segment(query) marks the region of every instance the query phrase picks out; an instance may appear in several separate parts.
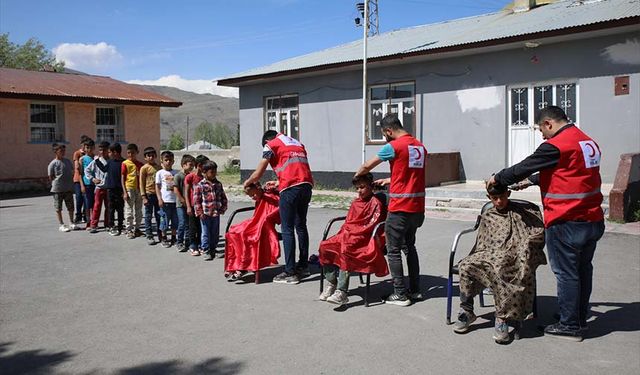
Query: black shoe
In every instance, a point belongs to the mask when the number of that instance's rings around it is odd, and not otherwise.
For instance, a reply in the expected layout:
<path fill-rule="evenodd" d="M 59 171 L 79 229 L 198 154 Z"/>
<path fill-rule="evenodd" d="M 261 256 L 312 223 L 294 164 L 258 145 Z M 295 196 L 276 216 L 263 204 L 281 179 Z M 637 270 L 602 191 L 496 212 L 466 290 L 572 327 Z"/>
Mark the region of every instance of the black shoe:
<path fill-rule="evenodd" d="M 579 324 L 580 324 L 580 330 L 583 332 L 585 332 L 589 330 L 588 325 L 586 320 L 581 320 Z M 554 313 L 552 318 L 558 322 L 560 321 L 560 314 L 558 313 Z"/>
<path fill-rule="evenodd" d="M 411 305 L 411 301 L 406 295 L 402 295 L 394 293 L 388 296 L 384 299 L 384 303 L 389 304 L 401 306 L 407 306 Z"/>
<path fill-rule="evenodd" d="M 206 261 L 210 261 L 214 260 L 215 256 L 214 258 L 213 252 L 210 251 L 210 252 L 205 253 L 204 257 L 202 258 Z"/>
<path fill-rule="evenodd" d="M 311 274 L 308 267 L 296 267 L 295 272 L 298 275 L 299 279 L 302 279 L 310 276 Z"/>
<path fill-rule="evenodd" d="M 273 282 L 276 283 L 290 284 L 292 285 L 299 284 L 300 280 L 298 275 L 294 273 L 293 274 L 285 273 L 287 272 L 282 272 L 274 277 Z"/>
<path fill-rule="evenodd" d="M 549 325 L 544 328 L 544 335 L 546 336 L 560 338 L 576 342 L 581 342 L 583 339 L 580 329 L 570 329 L 566 326 L 560 323 L 554 323 L 556 324 Z"/>

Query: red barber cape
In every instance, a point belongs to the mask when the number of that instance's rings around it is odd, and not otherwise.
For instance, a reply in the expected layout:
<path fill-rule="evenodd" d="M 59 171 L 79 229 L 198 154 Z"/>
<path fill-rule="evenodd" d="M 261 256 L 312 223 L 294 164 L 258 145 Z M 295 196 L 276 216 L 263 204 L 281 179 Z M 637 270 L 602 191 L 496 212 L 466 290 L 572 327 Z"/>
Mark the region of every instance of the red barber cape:
<path fill-rule="evenodd" d="M 383 233 L 371 240 L 371 236 L 376 225 L 386 219 L 382 204 L 375 196 L 367 201 L 358 198 L 351 203 L 345 222 L 337 234 L 319 244 L 319 262 L 324 265 L 333 264 L 344 270 L 352 272 L 372 273 L 379 277 L 385 276 L 389 273 L 387 264 L 383 254 L 383 248 L 385 243 Z"/>
<path fill-rule="evenodd" d="M 225 251 L 225 271 L 257 271 L 261 269 L 278 263 L 277 260 L 280 254 L 280 248 L 275 225 L 280 223 L 280 219 L 278 206 L 279 202 L 279 195 L 265 192 L 261 199 L 257 201 L 254 214 L 251 218 L 230 227 L 229 231 L 225 236 L 226 240 Z"/>

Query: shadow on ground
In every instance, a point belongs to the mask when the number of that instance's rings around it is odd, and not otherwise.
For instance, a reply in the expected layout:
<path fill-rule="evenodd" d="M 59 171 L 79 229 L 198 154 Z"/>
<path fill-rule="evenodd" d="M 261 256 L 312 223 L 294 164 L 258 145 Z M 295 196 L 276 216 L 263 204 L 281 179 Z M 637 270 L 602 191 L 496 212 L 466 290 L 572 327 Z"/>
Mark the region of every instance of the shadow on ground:
<path fill-rule="evenodd" d="M 136 366 L 122 369 L 114 372 L 119 375 L 172 374 L 181 374 L 190 375 L 203 374 L 226 375 L 231 375 L 240 373 L 244 365 L 240 362 L 230 362 L 221 357 L 214 357 L 195 364 L 191 365 L 178 360 L 174 360 L 158 362 L 154 362 L 143 364 Z"/>
<path fill-rule="evenodd" d="M 54 372 L 54 367 L 73 358 L 76 354 L 68 351 L 54 352 L 49 352 L 43 349 L 31 350 L 27 350 L 9 353 L 10 347 L 15 343 L 11 342 L 0 343 L 0 370 L 3 375 L 18 374 L 48 374 Z"/>

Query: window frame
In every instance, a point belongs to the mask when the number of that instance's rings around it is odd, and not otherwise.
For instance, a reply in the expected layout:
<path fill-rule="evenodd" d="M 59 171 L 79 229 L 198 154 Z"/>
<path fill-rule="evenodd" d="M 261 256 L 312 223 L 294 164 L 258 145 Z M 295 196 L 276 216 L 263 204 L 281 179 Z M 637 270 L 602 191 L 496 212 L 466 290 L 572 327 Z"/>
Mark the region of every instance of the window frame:
<path fill-rule="evenodd" d="M 409 129 L 412 134 L 415 134 L 417 125 L 416 122 L 417 109 L 416 98 L 416 80 L 411 80 L 409 81 L 396 81 L 376 84 L 368 85 L 367 98 L 368 103 L 367 104 L 367 120 L 365 128 L 365 139 L 366 145 L 379 145 L 387 143 L 383 136 L 378 139 L 373 139 L 371 136 L 372 126 L 373 106 L 376 105 L 382 104 L 382 117 L 389 112 L 384 110 L 390 106 L 395 105 L 404 106 L 403 103 L 409 101 L 413 102 L 413 110 L 411 114 L 412 117 L 413 129 Z M 399 98 L 389 98 L 372 100 L 372 91 L 374 88 L 387 87 L 387 92 L 390 92 L 391 86 L 402 86 L 404 85 L 411 85 L 413 90 L 413 94 L 411 97 Z M 401 121 L 404 127 L 403 117 Z M 401 112 L 399 108 L 398 113 Z"/>
<path fill-rule="evenodd" d="M 66 143 L 65 137 L 64 108 L 64 103 L 58 102 L 36 101 L 29 102 L 28 122 L 29 120 L 29 134 L 28 143 L 39 144 Z M 53 106 L 55 110 L 55 122 L 51 123 L 45 122 L 46 123 L 32 122 L 33 111 L 33 106 Z M 41 129 L 53 129 L 53 136 L 46 139 L 41 136 L 34 139 L 34 128 Z"/>
<path fill-rule="evenodd" d="M 300 101 L 298 93 L 288 93 L 288 94 L 264 96 L 263 99 L 263 131 L 273 130 L 290 136 L 299 140 L 301 136 L 300 125 Z M 294 107 L 282 107 L 269 109 L 268 100 L 287 98 L 291 98 L 293 97 L 297 98 L 297 105 Z M 295 120 L 297 121 L 297 134 L 291 135 L 293 113 L 295 110 L 297 117 Z M 276 129 L 273 129 L 269 124 L 270 113 L 275 113 Z M 282 122 L 282 115 L 287 114 L 287 129 L 283 129 Z"/>
<path fill-rule="evenodd" d="M 96 142 L 106 141 L 110 143 L 125 143 L 124 130 L 124 107 L 115 105 L 96 105 L 94 112 L 95 136 Z M 110 109 L 114 110 L 115 124 L 98 124 L 98 111 L 101 109 Z M 104 131 L 113 130 L 113 138 L 106 138 L 100 135 L 100 130 Z"/>

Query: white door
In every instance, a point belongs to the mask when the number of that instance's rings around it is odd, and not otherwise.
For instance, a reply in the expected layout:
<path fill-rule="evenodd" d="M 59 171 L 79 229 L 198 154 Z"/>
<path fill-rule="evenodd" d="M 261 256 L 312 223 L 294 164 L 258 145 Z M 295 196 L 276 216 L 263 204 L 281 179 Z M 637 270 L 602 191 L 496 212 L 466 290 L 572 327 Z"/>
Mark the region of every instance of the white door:
<path fill-rule="evenodd" d="M 560 106 L 565 111 L 571 122 L 576 121 L 577 113 L 577 85 L 573 83 L 547 84 L 539 84 L 524 85 L 519 87 L 511 87 L 509 91 L 509 153 L 508 158 L 509 166 L 516 164 L 534 152 L 543 141 L 541 133 L 534 128 L 536 116 L 540 110 L 550 105 Z"/>

